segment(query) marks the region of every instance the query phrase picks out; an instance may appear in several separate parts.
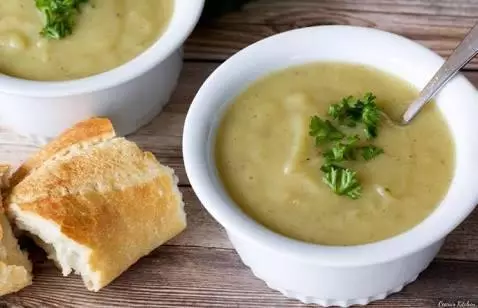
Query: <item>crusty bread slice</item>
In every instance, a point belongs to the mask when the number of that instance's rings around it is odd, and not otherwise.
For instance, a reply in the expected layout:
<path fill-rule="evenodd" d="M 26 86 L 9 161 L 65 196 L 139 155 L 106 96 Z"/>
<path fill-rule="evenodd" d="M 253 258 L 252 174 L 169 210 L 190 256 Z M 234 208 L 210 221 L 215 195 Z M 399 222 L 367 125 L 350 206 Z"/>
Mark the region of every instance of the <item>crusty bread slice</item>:
<path fill-rule="evenodd" d="M 26 253 L 22 252 L 19 247 L 16 239 L 13 234 L 12 229 L 3 211 L 3 206 L 0 197 L 0 296 L 17 291 L 31 284 L 32 279 L 31 272 L 31 263 L 28 259 Z M 4 189 L 8 185 L 7 181 L 9 174 L 9 166 L 4 165 L 0 165 L 0 189 Z"/>
<path fill-rule="evenodd" d="M 185 228 L 186 222 L 182 199 L 173 170 L 160 164 L 151 153 L 141 151 L 136 144 L 123 138 L 115 138 L 80 147 L 72 146 L 68 150 L 53 156 L 46 160 L 13 188 L 9 197 L 8 211 L 18 227 L 31 233 L 62 270 L 64 276 L 74 271 L 80 274 L 89 290 L 97 291 L 109 283 L 140 258 L 179 233 Z"/>

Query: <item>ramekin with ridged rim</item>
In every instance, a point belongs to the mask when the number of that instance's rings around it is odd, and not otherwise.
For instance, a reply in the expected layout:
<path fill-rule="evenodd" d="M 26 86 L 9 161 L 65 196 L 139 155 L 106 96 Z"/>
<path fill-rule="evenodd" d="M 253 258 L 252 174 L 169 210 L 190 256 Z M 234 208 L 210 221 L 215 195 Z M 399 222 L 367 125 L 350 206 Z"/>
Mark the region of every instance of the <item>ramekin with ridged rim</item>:
<path fill-rule="evenodd" d="M 40 142 L 44 142 L 80 121 L 95 116 L 102 116 L 110 118 L 118 134 L 123 135 L 131 133 L 152 120 L 168 101 L 176 85 L 182 66 L 182 57 L 181 46 L 192 31 L 200 17 L 204 4 L 204 0 L 174 0 L 174 9 L 170 22 L 165 31 L 152 46 L 130 61 L 112 70 L 89 77 L 75 80 L 53 82 L 30 81 L 0 74 L 0 124 L 10 127 L 19 134 L 33 136 Z"/>
<path fill-rule="evenodd" d="M 262 76 L 273 71 L 294 65 L 317 61 L 333 61 L 359 63 L 375 67 L 406 80 L 418 88 L 422 88 L 442 64 L 444 60 L 433 52 L 410 40 L 390 33 L 368 28 L 344 26 L 320 26 L 290 31 L 267 38 L 244 49 L 225 62 L 212 73 L 199 90 L 189 110 L 184 127 L 183 150 L 186 171 L 193 189 L 206 209 L 226 230 L 233 245 L 243 261 L 257 277 L 285 295 L 309 303 L 315 303 L 326 306 L 336 305 L 344 307 L 355 304 L 366 304 L 371 301 L 384 298 L 417 278 L 437 254 L 446 236 L 471 213 L 478 201 L 478 140 L 474 135 L 478 129 L 478 98 L 476 90 L 462 75 L 458 75 L 437 95 L 436 102 L 450 128 L 456 147 L 454 176 L 446 195 L 434 211 L 422 222 L 406 232 L 394 237 L 370 244 L 344 247 L 316 245 L 291 239 L 270 231 L 246 215 L 227 194 L 218 176 L 213 156 L 213 148 L 218 123 L 226 106 L 249 85 Z"/>

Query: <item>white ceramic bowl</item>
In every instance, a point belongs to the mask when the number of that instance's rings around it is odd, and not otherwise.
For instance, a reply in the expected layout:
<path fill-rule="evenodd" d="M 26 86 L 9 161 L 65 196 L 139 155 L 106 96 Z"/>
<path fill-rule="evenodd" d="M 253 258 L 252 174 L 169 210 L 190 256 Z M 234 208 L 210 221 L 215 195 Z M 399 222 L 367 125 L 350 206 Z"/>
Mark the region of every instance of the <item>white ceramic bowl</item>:
<path fill-rule="evenodd" d="M 438 252 L 445 238 L 474 208 L 478 201 L 478 139 L 475 135 L 478 130 L 478 98 L 476 89 L 460 74 L 442 90 L 436 100 L 450 127 L 456 146 L 456 166 L 453 180 L 445 197 L 431 215 L 413 229 L 389 239 L 369 244 L 345 247 L 316 245 L 290 239 L 270 231 L 244 214 L 227 195 L 217 175 L 212 153 L 217 125 L 225 106 L 250 84 L 265 74 L 281 68 L 313 61 L 340 61 L 366 64 L 396 75 L 421 89 L 443 62 L 442 58 L 418 44 L 396 35 L 372 29 L 344 26 L 324 26 L 295 30 L 273 36 L 250 46 L 233 56 L 216 70 L 206 81 L 197 94 L 188 113 L 184 129 L 183 148 L 185 166 L 192 187 L 207 210 L 227 231 L 229 238 L 245 264 L 249 266 L 257 277 L 264 280 L 271 288 L 278 290 L 287 296 L 309 303 L 344 306 L 367 303 L 398 291 L 406 284 L 416 279 L 418 274 L 425 269 Z"/>
<path fill-rule="evenodd" d="M 133 132 L 153 119 L 168 101 L 176 85 L 182 65 L 181 46 L 196 24 L 202 11 L 204 0 L 174 0 L 174 12 L 167 29 L 154 45 L 131 61 L 110 71 L 82 79 L 58 82 L 43 82 L 24 80 L 0 74 L 0 124 L 8 126 L 20 134 L 38 137 L 40 141 L 57 135 L 62 131 L 79 121 L 94 116 L 105 116 L 111 119 L 118 134 L 123 135 Z"/>

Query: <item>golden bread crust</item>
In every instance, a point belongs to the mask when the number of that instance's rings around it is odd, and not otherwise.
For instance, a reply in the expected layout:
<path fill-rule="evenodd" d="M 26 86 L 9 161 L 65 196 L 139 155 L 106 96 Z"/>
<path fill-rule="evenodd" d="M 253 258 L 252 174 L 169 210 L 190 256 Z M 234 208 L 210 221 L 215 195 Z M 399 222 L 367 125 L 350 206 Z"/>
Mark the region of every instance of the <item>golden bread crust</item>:
<path fill-rule="evenodd" d="M 24 162 L 12 176 L 11 180 L 12 186 L 16 185 L 26 177 L 30 172 L 43 164 L 46 160 L 76 144 L 83 143 L 90 144 L 96 142 L 114 138 L 115 132 L 110 120 L 105 118 L 93 118 L 78 123 L 74 126 L 64 132 L 58 137 L 49 143 L 37 153 Z"/>
<path fill-rule="evenodd" d="M 56 197 L 88 191 L 106 192 L 131 182 L 141 181 L 148 177 L 152 171 L 162 168 L 154 157 L 147 159 L 144 152 L 134 143 L 122 138 L 115 138 L 85 149 L 79 150 L 47 162 L 13 188 L 9 197 L 9 202 L 14 203 L 28 202 L 47 197 Z"/>

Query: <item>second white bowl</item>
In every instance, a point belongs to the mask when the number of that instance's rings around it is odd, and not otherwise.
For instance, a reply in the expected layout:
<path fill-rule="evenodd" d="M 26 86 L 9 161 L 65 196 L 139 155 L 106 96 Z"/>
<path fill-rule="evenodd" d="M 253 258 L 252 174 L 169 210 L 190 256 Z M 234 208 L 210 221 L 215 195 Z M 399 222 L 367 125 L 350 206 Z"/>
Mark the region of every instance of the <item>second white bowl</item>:
<path fill-rule="evenodd" d="M 131 133 L 152 120 L 168 101 L 176 85 L 181 70 L 182 62 L 181 46 L 196 24 L 202 11 L 204 0 L 174 0 L 174 11 L 168 27 L 155 44 L 129 62 L 114 69 L 97 75 L 77 80 L 58 82 L 42 82 L 19 79 L 0 74 L 0 124 L 8 126 L 18 133 L 37 137 L 41 143 L 56 135 L 80 121 L 95 116 L 104 116 L 111 119 L 118 134 L 123 135 Z"/>

